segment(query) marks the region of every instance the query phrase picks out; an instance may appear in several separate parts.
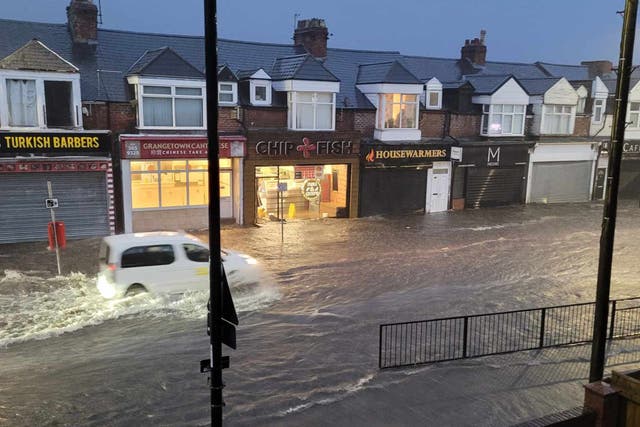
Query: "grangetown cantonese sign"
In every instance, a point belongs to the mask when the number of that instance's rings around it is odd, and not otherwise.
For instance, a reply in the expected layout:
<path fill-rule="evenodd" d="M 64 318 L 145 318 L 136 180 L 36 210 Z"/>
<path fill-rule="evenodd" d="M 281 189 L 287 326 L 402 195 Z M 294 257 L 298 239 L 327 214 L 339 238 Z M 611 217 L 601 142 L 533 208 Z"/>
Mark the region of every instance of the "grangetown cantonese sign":
<path fill-rule="evenodd" d="M 450 160 L 450 146 L 421 145 L 398 145 L 390 146 L 375 145 L 361 148 L 361 155 L 363 159 L 365 167 L 386 166 L 395 166 L 416 165 L 438 161 L 446 161 Z"/>
<path fill-rule="evenodd" d="M 255 146 L 255 155 L 259 156 L 280 157 L 297 157 L 308 158 L 335 155 L 348 155 L 353 153 L 353 144 L 351 140 L 312 140 L 307 137 L 303 137 L 300 141 L 294 142 L 287 140 L 281 140 L 277 141 L 269 140 L 259 140 Z"/>
<path fill-rule="evenodd" d="M 177 158 L 207 158 L 208 152 L 208 144 L 206 136 L 182 137 L 160 137 L 146 136 L 124 135 L 120 137 L 121 147 L 121 155 L 123 159 L 154 159 Z M 245 144 L 246 138 L 242 136 L 220 136 L 218 143 L 219 157 L 223 158 L 238 157 L 244 157 L 245 153 Z"/>
<path fill-rule="evenodd" d="M 101 154 L 109 153 L 111 149 L 110 134 L 106 133 L 74 132 L 0 132 L 0 154 L 5 156 L 10 155 L 30 154 L 39 155 L 64 155 L 69 154 L 94 156 Z"/>

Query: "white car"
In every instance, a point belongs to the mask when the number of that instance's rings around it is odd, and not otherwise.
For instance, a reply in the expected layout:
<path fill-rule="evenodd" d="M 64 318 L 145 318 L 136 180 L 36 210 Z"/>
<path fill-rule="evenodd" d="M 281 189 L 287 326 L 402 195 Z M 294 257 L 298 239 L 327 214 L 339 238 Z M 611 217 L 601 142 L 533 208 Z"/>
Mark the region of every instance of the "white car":
<path fill-rule="evenodd" d="M 104 237 L 101 243 L 99 255 L 99 270 L 97 282 L 97 288 L 105 298 L 116 298 L 141 292 L 162 293 L 180 293 L 191 290 L 209 290 L 209 249 L 207 244 L 191 235 L 177 232 L 150 232 L 115 235 Z M 233 286 L 233 276 L 242 275 L 244 280 L 259 281 L 259 274 L 257 262 L 254 258 L 234 251 L 224 249 L 220 252 L 230 286 Z"/>

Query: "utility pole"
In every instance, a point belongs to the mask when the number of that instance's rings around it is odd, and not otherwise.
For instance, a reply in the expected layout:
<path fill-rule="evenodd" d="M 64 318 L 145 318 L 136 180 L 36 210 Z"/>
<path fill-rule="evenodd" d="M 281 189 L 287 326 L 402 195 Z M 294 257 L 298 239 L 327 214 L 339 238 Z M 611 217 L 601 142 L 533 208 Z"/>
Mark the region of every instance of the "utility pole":
<path fill-rule="evenodd" d="M 205 30 L 205 46 L 207 125 L 208 151 L 209 203 L 208 208 L 209 230 L 210 265 L 209 271 L 210 299 L 211 308 L 210 313 L 210 360 L 211 426 L 222 426 L 224 400 L 222 391 L 224 386 L 222 379 L 222 274 L 220 236 L 219 152 L 219 147 L 217 134 L 218 124 L 217 45 L 217 29 L 216 0 L 204 0 Z"/>
<path fill-rule="evenodd" d="M 620 55 L 616 88 L 615 109 L 609 155 L 606 196 L 605 200 L 600 245 L 593 337 L 589 381 L 594 382 L 603 379 L 605 364 L 609 297 L 610 293 L 611 271 L 617 210 L 619 180 L 627 107 L 637 13 L 637 0 L 626 0 L 620 47 Z"/>

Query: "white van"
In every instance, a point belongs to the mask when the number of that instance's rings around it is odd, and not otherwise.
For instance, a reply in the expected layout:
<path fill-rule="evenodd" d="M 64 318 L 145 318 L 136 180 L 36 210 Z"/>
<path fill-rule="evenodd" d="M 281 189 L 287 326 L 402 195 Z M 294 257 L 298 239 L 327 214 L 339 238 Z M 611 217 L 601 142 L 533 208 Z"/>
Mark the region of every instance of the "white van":
<path fill-rule="evenodd" d="M 97 287 L 101 294 L 106 298 L 120 297 L 141 292 L 162 293 L 180 293 L 190 290 L 207 290 L 209 286 L 209 252 L 208 245 L 195 237 L 187 234 L 175 232 L 151 232 L 108 236 L 102 239 L 99 254 L 99 268 Z M 230 286 L 233 286 L 233 276 L 239 271 L 252 280 L 258 281 L 257 261 L 252 257 L 229 250 L 222 250 L 222 259 Z"/>

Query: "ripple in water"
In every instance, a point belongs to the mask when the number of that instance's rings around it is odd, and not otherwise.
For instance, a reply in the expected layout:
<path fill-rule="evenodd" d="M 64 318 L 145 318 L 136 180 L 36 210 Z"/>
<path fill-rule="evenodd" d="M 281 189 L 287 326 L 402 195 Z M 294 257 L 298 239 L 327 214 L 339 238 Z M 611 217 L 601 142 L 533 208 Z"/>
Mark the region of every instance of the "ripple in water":
<path fill-rule="evenodd" d="M 96 279 L 81 273 L 74 273 L 47 279 L 34 275 L 13 270 L 5 270 L 4 276 L 0 276 L 0 287 L 5 290 L 12 290 L 11 294 L 0 294 L 0 347 L 31 340 L 45 339 L 126 316 L 155 317 L 177 316 L 186 319 L 204 319 L 206 315 L 206 304 L 209 296 L 207 291 L 188 292 L 180 295 L 160 295 L 144 294 L 112 300 L 105 300 L 99 293 L 95 285 Z M 237 285 L 232 285 L 231 290 L 236 308 L 239 313 L 263 309 L 280 298 L 280 294 L 273 281 L 266 279 L 258 283 L 245 283 L 238 281 Z"/>

